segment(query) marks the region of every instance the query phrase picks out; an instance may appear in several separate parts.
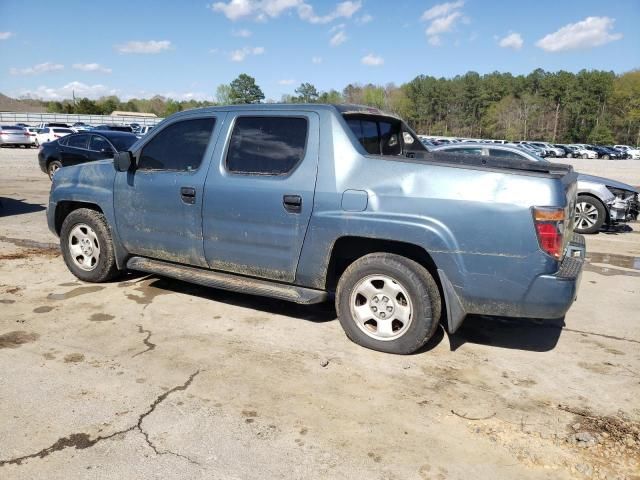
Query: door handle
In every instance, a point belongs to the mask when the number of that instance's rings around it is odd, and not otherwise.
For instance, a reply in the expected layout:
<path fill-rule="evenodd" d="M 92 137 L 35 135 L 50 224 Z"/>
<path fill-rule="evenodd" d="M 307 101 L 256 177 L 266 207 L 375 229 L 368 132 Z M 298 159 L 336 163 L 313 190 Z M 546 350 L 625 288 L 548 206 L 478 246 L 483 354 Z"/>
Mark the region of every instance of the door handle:
<path fill-rule="evenodd" d="M 180 192 L 182 201 L 187 204 L 195 204 L 196 196 L 196 192 L 195 188 L 189 187 L 181 187 Z"/>
<path fill-rule="evenodd" d="M 302 197 L 298 195 L 284 195 L 283 199 L 283 203 L 285 210 L 291 213 L 300 213 L 302 209 Z"/>

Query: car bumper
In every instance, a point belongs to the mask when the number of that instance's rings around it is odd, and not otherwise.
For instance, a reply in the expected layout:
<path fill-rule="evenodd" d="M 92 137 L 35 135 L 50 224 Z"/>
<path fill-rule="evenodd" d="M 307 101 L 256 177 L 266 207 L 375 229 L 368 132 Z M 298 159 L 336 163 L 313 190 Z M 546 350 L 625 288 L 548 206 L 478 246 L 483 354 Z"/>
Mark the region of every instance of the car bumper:
<path fill-rule="evenodd" d="M 575 301 L 580 283 L 585 260 L 586 250 L 584 236 L 574 233 L 572 239 L 568 244 L 564 258 L 557 272 L 553 274 L 540 275 L 533 281 L 521 307 L 520 317 L 551 319 L 563 317 Z"/>
<path fill-rule="evenodd" d="M 612 203 L 607 205 L 609 212 L 609 217 L 612 222 L 627 222 L 634 221 L 638 218 L 640 211 L 640 202 L 637 192 L 635 195 L 624 200 L 617 198 Z"/>

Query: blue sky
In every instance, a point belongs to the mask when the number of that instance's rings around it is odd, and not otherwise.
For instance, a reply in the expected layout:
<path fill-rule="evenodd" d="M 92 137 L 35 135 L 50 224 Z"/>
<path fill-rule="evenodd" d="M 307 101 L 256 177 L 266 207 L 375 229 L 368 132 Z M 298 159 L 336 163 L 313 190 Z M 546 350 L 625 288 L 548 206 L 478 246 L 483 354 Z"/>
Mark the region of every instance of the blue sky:
<path fill-rule="evenodd" d="M 485 73 L 497 70 L 516 74 L 529 72 L 539 67 L 549 70 L 603 69 L 623 72 L 640 67 L 640 0 L 550 0 L 524 1 L 454 0 L 447 2 L 408 0 L 273 0 L 153 1 L 29 1 L 0 0 L 0 92 L 13 96 L 29 95 L 46 99 L 69 98 L 73 89 L 77 95 L 93 98 L 112 93 L 124 99 L 159 94 L 180 99 L 213 99 L 217 85 L 230 82 L 241 72 L 254 76 L 268 98 L 279 100 L 282 94 L 291 93 L 302 82 L 311 82 L 320 90 L 341 89 L 349 83 L 401 84 L 420 74 L 450 77 L 471 70 Z"/>

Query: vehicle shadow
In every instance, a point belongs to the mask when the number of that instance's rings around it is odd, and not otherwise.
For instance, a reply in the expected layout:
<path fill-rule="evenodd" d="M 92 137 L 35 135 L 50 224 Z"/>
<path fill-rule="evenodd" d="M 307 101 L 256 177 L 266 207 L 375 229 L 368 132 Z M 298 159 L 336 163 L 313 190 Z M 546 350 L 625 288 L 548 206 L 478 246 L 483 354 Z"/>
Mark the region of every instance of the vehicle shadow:
<path fill-rule="evenodd" d="M 36 212 L 41 211 L 46 209 L 46 207 L 42 205 L 29 203 L 22 199 L 16 199 L 5 197 L 0 197 L 0 217 L 10 216 Z"/>
<path fill-rule="evenodd" d="M 282 315 L 318 323 L 331 321 L 337 319 L 335 308 L 332 300 L 318 304 L 310 305 L 302 305 L 267 297 L 210 288 L 164 277 L 152 277 L 152 281 L 147 286 L 177 293 L 180 293 L 218 302 L 255 310 L 266 313 Z"/>
<path fill-rule="evenodd" d="M 628 224 L 617 224 L 615 225 L 607 225 L 602 228 L 599 233 L 607 235 L 616 235 L 622 233 L 634 232 L 634 230 L 632 226 Z"/>
<path fill-rule="evenodd" d="M 502 348 L 524 350 L 536 352 L 544 352 L 552 350 L 557 344 L 563 328 L 565 325 L 564 318 L 547 320 L 476 315 L 469 315 L 456 333 L 448 335 L 451 351 L 454 351 L 466 343 L 471 343 Z"/>

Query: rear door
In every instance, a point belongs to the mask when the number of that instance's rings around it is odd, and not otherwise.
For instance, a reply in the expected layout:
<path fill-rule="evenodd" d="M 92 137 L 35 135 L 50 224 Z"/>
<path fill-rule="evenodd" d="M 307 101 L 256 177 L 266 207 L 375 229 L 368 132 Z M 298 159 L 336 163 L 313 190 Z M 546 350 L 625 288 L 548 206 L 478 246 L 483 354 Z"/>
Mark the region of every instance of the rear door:
<path fill-rule="evenodd" d="M 89 161 L 89 149 L 88 151 L 90 135 L 86 134 L 73 134 L 59 142 L 60 148 L 60 155 L 63 166 L 68 166 L 75 165 Z"/>
<path fill-rule="evenodd" d="M 179 118 L 167 124 L 134 152 L 138 164 L 136 170 L 125 172 L 117 172 L 114 190 L 114 204 L 118 233 L 126 249 L 133 254 L 185 264 L 205 266 L 202 237 L 202 211 L 203 187 L 215 143 L 223 116 L 213 114 L 199 115 L 194 118 Z"/>
<path fill-rule="evenodd" d="M 246 110 L 241 113 L 229 113 L 224 142 L 219 140 L 214 158 L 218 159 L 218 164 L 212 164 L 205 186 L 203 217 L 203 235 L 206 260 L 210 268 L 293 283 L 302 246 L 312 211 L 318 160 L 319 136 L 319 117 L 315 112 L 253 111 Z"/>

